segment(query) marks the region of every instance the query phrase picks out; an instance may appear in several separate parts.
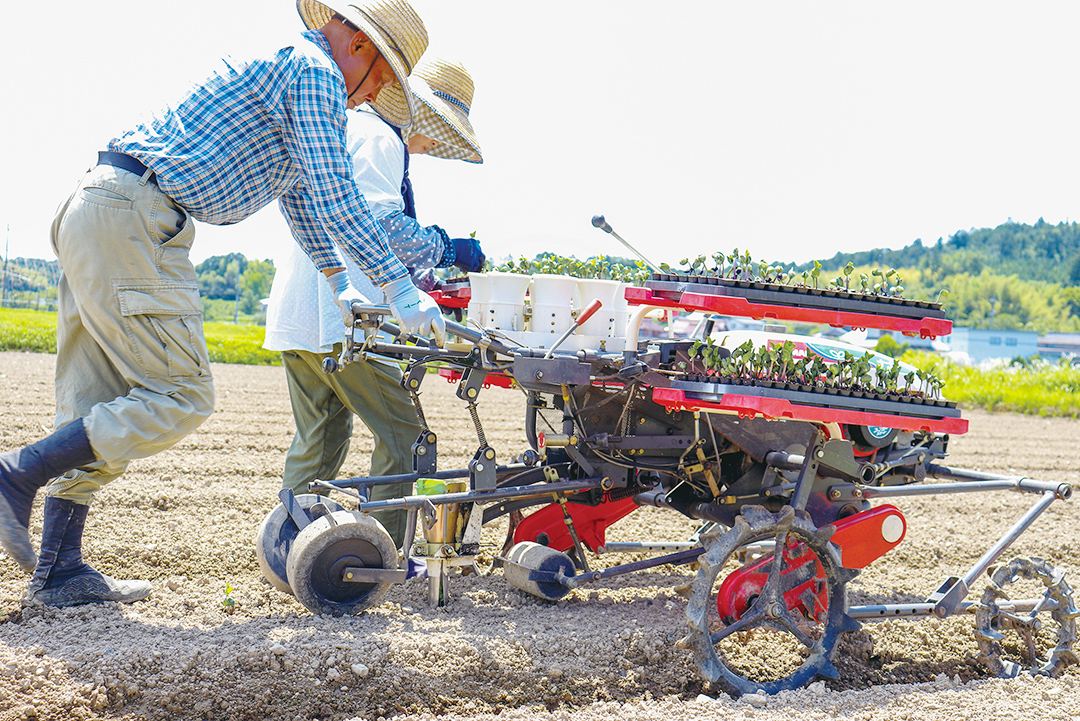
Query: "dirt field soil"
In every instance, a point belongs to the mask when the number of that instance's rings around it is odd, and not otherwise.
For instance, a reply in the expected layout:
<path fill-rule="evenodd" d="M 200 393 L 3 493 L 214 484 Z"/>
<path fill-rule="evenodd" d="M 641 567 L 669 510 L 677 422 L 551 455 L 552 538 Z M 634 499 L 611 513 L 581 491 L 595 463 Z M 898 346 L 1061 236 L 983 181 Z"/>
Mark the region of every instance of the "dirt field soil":
<path fill-rule="evenodd" d="M 685 634 L 685 599 L 674 590 L 692 577 L 690 569 L 666 567 L 578 590 L 554 605 L 532 600 L 507 586 L 500 574 L 452 579 L 453 602 L 441 610 L 427 607 L 427 585 L 422 579 L 392 588 L 384 603 L 360 617 L 319 618 L 262 580 L 254 553 L 255 530 L 273 505 L 293 426 L 281 368 L 216 365 L 217 411 L 199 430 L 167 453 L 133 463 L 125 477 L 104 488 L 91 510 L 85 550 L 88 561 L 109 575 L 151 579 L 155 593 L 145 602 L 58 609 L 20 605 L 28 578 L 7 558 L 0 562 L 0 719 L 220 719 L 487 718 L 762 719 L 1073 719 L 1080 708 L 1080 670 L 1074 665 L 1060 678 L 991 679 L 977 656 L 970 615 L 942 620 L 892 620 L 868 624 L 842 641 L 835 658 L 842 678 L 771 697 L 748 695 L 736 700 L 702 685 L 676 641 Z M 1035 500 L 1034 495 L 998 493 L 899 500 L 910 526 L 905 541 L 848 585 L 853 604 L 922 600 L 950 575 L 961 575 Z M 971 433 L 952 439 L 950 465 L 1080 484 L 1080 421 L 969 412 Z M 51 430 L 53 357 L 0 352 L 0 451 L 37 440 Z M 1004 556 L 1039 556 L 1063 570 L 1072 586 L 1080 586 L 1080 501 L 1053 504 Z M 423 398 L 429 422 L 439 434 L 440 468 L 462 468 L 477 447 L 475 435 L 452 385 L 428 375 Z M 489 441 L 504 461 L 525 447 L 521 392 L 491 388 L 482 393 L 479 405 Z M 670 511 L 640 509 L 609 530 L 608 540 L 685 540 L 695 524 Z M 354 476 L 366 473 L 370 443 L 360 434 L 345 469 Z M 35 543 L 41 532 L 40 497 L 30 526 Z M 593 561 L 598 568 L 629 560 L 612 554 Z M 495 527 L 484 536 L 490 550 L 502 542 Z M 236 611 L 224 612 L 227 585 Z M 980 596 L 986 579 L 979 579 L 971 595 Z"/>

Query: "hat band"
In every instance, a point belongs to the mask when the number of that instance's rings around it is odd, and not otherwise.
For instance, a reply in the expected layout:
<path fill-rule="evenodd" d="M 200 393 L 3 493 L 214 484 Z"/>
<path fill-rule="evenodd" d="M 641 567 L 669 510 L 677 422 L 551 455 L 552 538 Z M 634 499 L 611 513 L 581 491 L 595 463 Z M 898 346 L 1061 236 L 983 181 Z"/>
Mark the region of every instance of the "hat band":
<path fill-rule="evenodd" d="M 413 67 L 405 53 L 399 46 L 393 35 L 385 29 L 385 27 L 361 9 L 353 6 L 355 10 L 371 23 L 382 34 L 384 39 L 390 47 L 399 57 L 406 69 L 406 75 L 411 74 Z"/>
<path fill-rule="evenodd" d="M 470 110 L 468 106 L 458 99 L 442 91 L 432 89 L 432 93 L 436 96 L 460 108 L 468 115 Z"/>

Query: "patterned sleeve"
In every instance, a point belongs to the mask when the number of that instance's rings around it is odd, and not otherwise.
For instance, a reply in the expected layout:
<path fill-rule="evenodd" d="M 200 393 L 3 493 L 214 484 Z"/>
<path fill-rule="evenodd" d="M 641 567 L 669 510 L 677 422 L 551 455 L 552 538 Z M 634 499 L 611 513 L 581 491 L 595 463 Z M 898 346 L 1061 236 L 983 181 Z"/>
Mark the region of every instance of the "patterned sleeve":
<path fill-rule="evenodd" d="M 339 257 L 326 237 L 334 240 L 376 284 L 380 285 L 408 273 L 401 262 L 390 252 L 385 234 L 373 217 L 351 177 L 351 165 L 345 144 L 345 109 L 341 101 L 340 80 L 325 68 L 314 68 L 300 75 L 294 87 L 286 122 L 293 124 L 284 133 L 289 152 L 304 175 L 302 186 L 282 200 L 282 207 L 299 242 L 310 254 L 315 265 L 321 269 L 332 267 Z"/>
<path fill-rule="evenodd" d="M 453 264 L 455 257 L 454 247 L 446 232 L 437 225 L 423 226 L 400 210 L 378 220 L 387 235 L 390 246 L 399 259 L 409 268 L 447 267 Z"/>

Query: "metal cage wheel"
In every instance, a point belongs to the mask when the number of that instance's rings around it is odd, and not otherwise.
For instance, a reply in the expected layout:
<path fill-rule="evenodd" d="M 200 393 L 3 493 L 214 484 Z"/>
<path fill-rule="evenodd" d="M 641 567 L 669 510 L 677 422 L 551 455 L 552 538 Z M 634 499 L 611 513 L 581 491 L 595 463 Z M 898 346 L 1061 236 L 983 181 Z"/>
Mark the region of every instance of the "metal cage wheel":
<path fill-rule="evenodd" d="M 288 583 L 286 566 L 287 558 L 294 541 L 300 530 L 287 511 L 283 504 L 279 504 L 266 515 L 258 530 L 255 548 L 260 569 L 267 580 L 273 587 L 282 592 L 292 594 L 292 589 Z M 340 504 L 324 496 L 313 494 L 301 494 L 295 496 L 296 502 L 305 510 L 310 510 L 316 503 L 322 503 L 332 512 L 344 510 Z"/>
<path fill-rule="evenodd" d="M 841 633 L 858 629 L 861 625 L 846 613 L 846 583 L 858 573 L 841 567 L 837 547 L 830 542 L 832 527 L 818 529 L 804 512 L 787 507 L 775 515 L 760 507 L 745 507 L 731 529 L 702 535 L 704 550 L 692 587 L 686 616 L 691 633 L 679 644 L 692 650 L 694 663 L 701 677 L 734 696 L 760 691 L 772 694 L 801 687 L 818 676 L 839 677 L 830 659 Z M 797 543 L 813 554 L 815 563 L 791 564 L 786 553 L 773 553 L 765 583 L 740 618 L 728 625 L 720 618 L 715 598 L 718 575 L 746 544 L 772 540 L 778 550 Z M 815 609 L 812 619 L 792 607 L 785 595 L 814 578 L 819 568 L 823 571 L 822 589 L 827 603 L 824 609 L 813 598 L 800 600 L 801 606 Z"/>
<path fill-rule="evenodd" d="M 1018 557 L 998 568 L 991 576 L 991 582 L 982 595 L 975 617 L 975 635 L 981 656 L 991 672 L 999 677 L 1010 678 L 1018 676 L 1024 670 L 1030 673 L 1056 676 L 1062 673 L 1067 665 L 1080 662 L 1074 649 L 1076 638 L 1076 617 L 1080 616 L 1063 572 L 1039 558 Z M 1020 581 L 1029 581 L 1041 595 L 1027 599 L 1035 602 L 1030 610 L 1019 610 L 1032 604 L 1013 603 Z M 1044 624 L 1038 615 L 1047 611 L 1053 624 Z M 1008 632 L 1014 632 L 1019 642 L 1013 643 Z"/>
<path fill-rule="evenodd" d="M 296 537 L 287 562 L 287 578 L 297 600 L 314 613 L 337 616 L 358 614 L 380 602 L 389 589 L 390 583 L 364 583 L 345 580 L 345 568 L 398 569 L 398 552 L 390 536 L 376 519 L 357 511 L 338 511 L 315 520 Z"/>

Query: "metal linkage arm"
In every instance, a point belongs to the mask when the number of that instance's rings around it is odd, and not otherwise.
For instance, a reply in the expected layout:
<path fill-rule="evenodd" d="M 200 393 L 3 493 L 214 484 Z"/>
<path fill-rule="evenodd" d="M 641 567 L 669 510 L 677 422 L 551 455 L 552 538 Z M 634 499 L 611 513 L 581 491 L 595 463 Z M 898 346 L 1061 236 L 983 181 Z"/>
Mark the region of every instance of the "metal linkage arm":
<path fill-rule="evenodd" d="M 602 479 L 594 478 L 571 481 L 560 481 L 552 483 L 539 483 L 534 485 L 499 488 L 491 491 L 473 491 L 421 496 L 408 496 L 400 498 L 363 502 L 359 504 L 359 510 L 369 513 L 384 510 L 407 509 L 432 505 L 473 502 L 487 503 L 502 500 L 548 495 L 555 493 L 563 493 L 572 494 L 601 488 Z"/>
<path fill-rule="evenodd" d="M 834 486 L 829 489 L 829 498 L 834 501 L 861 498 L 867 499 L 984 492 L 998 490 L 1009 490 L 1039 494 L 1039 498 L 972 566 L 962 577 L 950 579 L 928 599 L 936 616 L 944 618 L 959 610 L 972 585 L 1055 500 L 1068 500 L 1072 494 L 1072 486 L 1067 483 L 1044 481 L 1018 476 L 1008 476 L 931 464 L 927 468 L 927 476 L 954 482 L 942 483 L 924 483 L 894 486 Z"/>
<path fill-rule="evenodd" d="M 1067 500 L 1071 497 L 1072 491 L 1071 484 L 1067 483 L 1041 481 L 1021 476 L 1005 476 L 965 469 L 958 469 L 931 463 L 927 468 L 927 473 L 930 477 L 948 480 L 977 482 L 984 481 L 1003 482 L 1019 491 L 1024 491 L 1042 493 L 1051 490 L 1060 500 Z"/>
<path fill-rule="evenodd" d="M 1001 555 L 1058 497 L 1055 491 L 1043 491 L 1040 498 L 991 548 L 986 551 L 963 577 L 955 580 L 935 603 L 934 614 L 942 619 L 952 614 L 966 597 L 971 586 Z"/>

